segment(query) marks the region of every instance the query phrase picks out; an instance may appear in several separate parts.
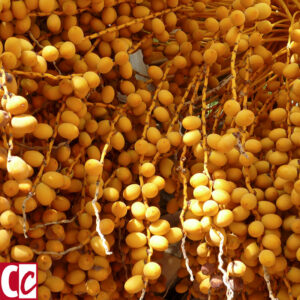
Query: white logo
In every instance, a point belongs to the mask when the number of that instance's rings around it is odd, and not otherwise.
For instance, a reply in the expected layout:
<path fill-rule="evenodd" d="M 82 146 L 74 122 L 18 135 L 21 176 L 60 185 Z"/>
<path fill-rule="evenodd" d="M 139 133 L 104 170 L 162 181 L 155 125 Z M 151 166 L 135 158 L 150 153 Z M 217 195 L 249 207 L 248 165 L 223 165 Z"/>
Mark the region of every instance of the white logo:
<path fill-rule="evenodd" d="M 0 263 L 1 284 L 0 299 L 3 300 L 10 300 L 19 299 L 36 300 L 37 298 L 37 287 L 38 283 L 37 274 L 37 263 Z"/>

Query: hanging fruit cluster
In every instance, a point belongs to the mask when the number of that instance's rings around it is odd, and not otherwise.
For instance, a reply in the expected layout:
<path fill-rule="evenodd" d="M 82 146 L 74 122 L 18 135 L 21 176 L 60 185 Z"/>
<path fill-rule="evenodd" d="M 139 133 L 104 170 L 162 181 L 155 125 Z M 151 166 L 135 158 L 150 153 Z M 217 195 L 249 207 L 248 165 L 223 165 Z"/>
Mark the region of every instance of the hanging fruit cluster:
<path fill-rule="evenodd" d="M 300 300 L 300 78 L 300 2 L 296 0 L 135 0 L 0 0 L 0 88 L 1 99 L 0 122 L 1 135 L 0 148 L 0 262 L 38 262 L 38 300 L 60 299 L 64 300 L 163 299 L 171 285 L 164 272 L 165 255 L 178 247 L 181 254 L 179 269 L 172 270 L 176 275 L 174 291 L 187 299 Z"/>

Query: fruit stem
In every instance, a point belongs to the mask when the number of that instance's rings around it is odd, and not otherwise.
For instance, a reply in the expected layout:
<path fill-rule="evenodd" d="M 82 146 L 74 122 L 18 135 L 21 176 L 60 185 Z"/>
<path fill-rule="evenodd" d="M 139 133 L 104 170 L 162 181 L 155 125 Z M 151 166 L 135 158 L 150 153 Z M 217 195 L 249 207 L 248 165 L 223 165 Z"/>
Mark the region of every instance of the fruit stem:
<path fill-rule="evenodd" d="M 264 279 L 266 282 L 269 294 L 269 298 L 272 300 L 277 300 L 279 299 L 275 297 L 273 293 L 269 274 L 265 266 L 263 266 Z"/>
<path fill-rule="evenodd" d="M 100 188 L 102 189 L 103 183 L 102 174 L 103 172 L 104 160 L 109 148 L 110 144 L 111 138 L 115 132 L 115 125 L 121 116 L 121 112 L 118 112 L 114 119 L 113 120 L 111 126 L 111 130 L 107 137 L 100 159 L 100 168 L 98 178 L 96 184 L 96 189 L 94 197 L 92 201 L 92 206 L 93 206 L 96 218 L 96 230 L 102 242 L 106 255 L 111 255 L 112 253 L 108 248 L 106 243 L 107 243 L 105 238 L 100 229 L 100 215 L 98 209 L 96 205 L 99 196 Z"/>
<path fill-rule="evenodd" d="M 229 300 L 233 299 L 234 295 L 234 291 L 232 289 L 230 285 L 228 276 L 227 272 L 223 269 L 223 265 L 224 263 L 222 259 L 224 242 L 224 238 L 223 234 L 219 231 L 217 231 L 218 236 L 219 234 L 220 240 L 219 251 L 218 255 L 218 259 L 219 265 L 218 263 L 218 268 L 222 274 L 223 280 L 223 282 L 226 287 L 227 288 L 226 293 L 227 300 Z"/>
<path fill-rule="evenodd" d="M 140 18 L 136 18 L 133 20 L 123 24 L 115 26 L 112 26 L 101 31 L 87 36 L 84 38 L 90 39 L 94 39 L 99 37 L 107 33 L 118 31 L 121 29 L 128 27 L 132 25 L 142 23 L 147 20 L 152 19 L 157 17 L 162 16 L 171 12 L 174 12 L 183 8 L 186 5 L 181 5 L 179 6 L 174 8 L 170 8 L 163 10 L 159 12 L 153 13 L 147 16 Z"/>
<path fill-rule="evenodd" d="M 286 15 L 290 20 L 290 21 L 292 20 L 292 16 L 286 4 L 283 0 L 276 0 L 284 10 L 286 14 Z"/>
<path fill-rule="evenodd" d="M 25 238 L 28 238 L 27 233 L 26 222 L 27 218 L 26 213 L 26 204 L 33 196 L 35 192 L 35 190 L 43 174 L 44 169 L 48 164 L 50 160 L 51 157 L 50 157 L 58 130 L 58 127 L 61 115 L 65 107 L 65 103 L 64 100 L 57 115 L 55 122 L 55 126 L 52 137 L 51 138 L 48 147 L 46 155 L 38 173 L 33 183 L 31 190 L 23 201 L 22 206 L 23 226 L 23 233 Z"/>
<path fill-rule="evenodd" d="M 285 276 L 283 278 L 284 283 L 287 288 L 289 297 L 290 300 L 294 300 L 294 296 L 293 298 L 291 287 L 289 282 Z"/>
<path fill-rule="evenodd" d="M 210 66 L 206 65 L 204 81 L 202 92 L 202 110 L 201 114 L 202 128 L 202 136 L 203 134 L 202 146 L 204 150 L 204 173 L 208 176 L 210 183 L 210 189 L 212 184 L 211 182 L 211 178 L 208 169 L 208 155 L 207 140 L 206 121 L 206 109 L 207 111 L 206 102 L 206 95 L 210 70 Z"/>

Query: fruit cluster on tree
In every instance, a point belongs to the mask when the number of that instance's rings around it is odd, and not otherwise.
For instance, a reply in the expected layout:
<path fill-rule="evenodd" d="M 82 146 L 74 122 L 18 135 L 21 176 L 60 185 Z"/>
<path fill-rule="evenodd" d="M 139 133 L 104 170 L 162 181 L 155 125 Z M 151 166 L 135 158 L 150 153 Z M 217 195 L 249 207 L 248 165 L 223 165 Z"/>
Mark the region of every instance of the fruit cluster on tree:
<path fill-rule="evenodd" d="M 175 272 L 174 292 L 187 299 L 300 300 L 300 13 L 300 0 L 9 0 L 0 0 L 0 89 L 1 99 L 0 122 L 0 262 L 38 262 L 38 300 L 85 300 L 136 299 L 163 300 L 171 284 L 164 274 L 164 259 L 172 244 L 181 250 L 180 267 Z"/>

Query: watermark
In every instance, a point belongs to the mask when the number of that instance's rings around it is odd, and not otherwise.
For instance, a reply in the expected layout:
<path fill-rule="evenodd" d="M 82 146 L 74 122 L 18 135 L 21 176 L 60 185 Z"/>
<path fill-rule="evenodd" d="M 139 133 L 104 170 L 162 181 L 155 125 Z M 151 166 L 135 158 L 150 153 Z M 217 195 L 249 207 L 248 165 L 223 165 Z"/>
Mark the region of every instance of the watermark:
<path fill-rule="evenodd" d="M 26 299 L 27 300 L 38 300 L 37 293 L 38 286 L 37 269 L 37 263 L 0 263 L 0 299 L 3 300 Z"/>

